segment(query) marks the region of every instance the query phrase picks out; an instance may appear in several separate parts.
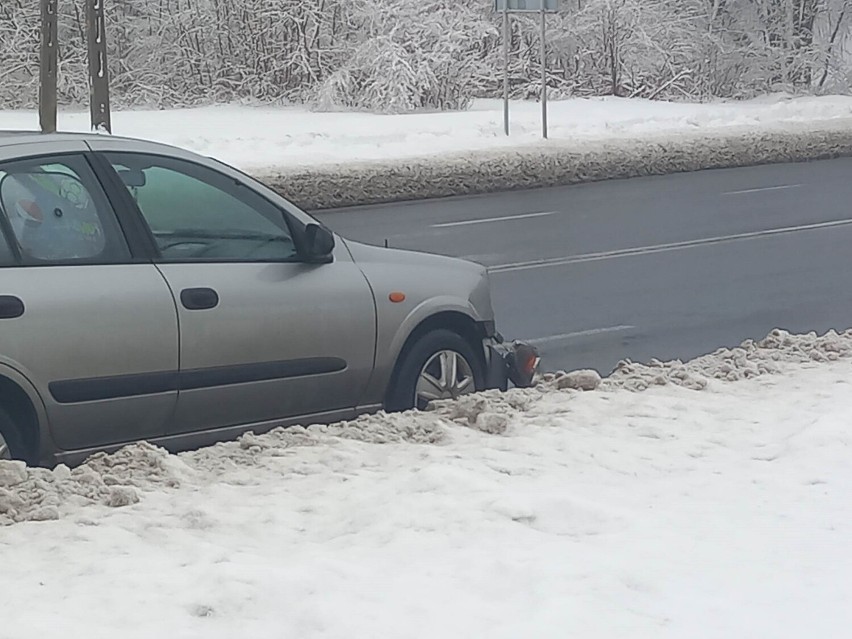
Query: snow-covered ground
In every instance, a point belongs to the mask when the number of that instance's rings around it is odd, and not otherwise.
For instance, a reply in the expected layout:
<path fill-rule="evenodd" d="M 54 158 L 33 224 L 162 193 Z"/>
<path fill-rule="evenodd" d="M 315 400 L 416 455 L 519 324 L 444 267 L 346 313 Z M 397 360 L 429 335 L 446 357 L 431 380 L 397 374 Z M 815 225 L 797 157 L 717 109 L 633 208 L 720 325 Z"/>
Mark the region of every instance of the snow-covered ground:
<path fill-rule="evenodd" d="M 395 638 L 616 638 L 849 637 L 852 611 L 852 334 L 794 337 L 778 332 L 763 341 L 682 364 L 623 365 L 594 392 L 571 391 L 579 376 L 549 376 L 534 390 L 487 394 L 421 414 L 370 417 L 333 427 L 283 430 L 175 457 L 143 444 L 72 470 L 26 470 L 6 462 L 0 468 L 0 519 L 30 520 L 0 528 L 1 637 L 132 637 Z"/>
<path fill-rule="evenodd" d="M 113 125 L 114 134 L 156 140 L 195 150 L 248 170 L 253 170 L 357 161 L 408 158 L 540 143 L 540 106 L 534 102 L 514 102 L 511 107 L 512 136 L 503 136 L 502 102 L 482 99 L 466 112 L 381 115 L 362 113 L 313 113 L 299 107 L 273 108 L 226 106 L 180 110 L 114 112 Z M 747 127 L 754 130 L 783 123 L 806 123 L 852 117 L 852 97 L 833 96 L 793 98 L 779 94 L 749 101 L 695 104 L 612 98 L 579 99 L 551 102 L 549 114 L 551 144 L 699 131 L 720 132 L 732 127 Z M 0 111 L 0 129 L 38 129 L 36 112 Z M 88 131 L 89 112 L 60 113 L 59 126 L 62 131 Z"/>

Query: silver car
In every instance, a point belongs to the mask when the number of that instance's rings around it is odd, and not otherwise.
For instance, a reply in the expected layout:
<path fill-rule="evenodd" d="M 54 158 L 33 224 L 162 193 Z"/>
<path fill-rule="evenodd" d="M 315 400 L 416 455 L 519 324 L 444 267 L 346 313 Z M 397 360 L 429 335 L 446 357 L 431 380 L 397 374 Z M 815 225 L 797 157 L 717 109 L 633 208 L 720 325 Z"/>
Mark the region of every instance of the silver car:
<path fill-rule="evenodd" d="M 107 136 L 0 132 L 0 456 L 36 464 L 77 463 L 94 451 L 115 449 L 128 442 L 147 440 L 176 451 L 278 426 L 344 420 L 369 411 L 423 408 L 431 401 L 485 389 L 530 384 L 538 359 L 534 349 L 519 343 L 505 344 L 495 329 L 487 272 L 483 267 L 456 259 L 368 246 L 339 238 L 263 184 L 217 161 L 161 144 Z"/>

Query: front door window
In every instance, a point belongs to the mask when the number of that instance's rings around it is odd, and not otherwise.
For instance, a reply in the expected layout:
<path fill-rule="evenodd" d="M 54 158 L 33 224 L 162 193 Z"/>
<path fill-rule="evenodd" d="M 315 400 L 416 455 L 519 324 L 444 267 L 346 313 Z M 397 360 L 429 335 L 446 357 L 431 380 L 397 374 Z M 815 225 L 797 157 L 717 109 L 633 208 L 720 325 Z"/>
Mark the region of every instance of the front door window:
<path fill-rule="evenodd" d="M 107 153 L 106 156 L 135 200 L 155 239 L 163 262 L 210 261 L 241 262 L 274 261 L 296 261 L 297 254 L 290 230 L 281 210 L 255 192 L 232 179 L 211 169 L 186 161 L 164 157 L 124 153 Z"/>

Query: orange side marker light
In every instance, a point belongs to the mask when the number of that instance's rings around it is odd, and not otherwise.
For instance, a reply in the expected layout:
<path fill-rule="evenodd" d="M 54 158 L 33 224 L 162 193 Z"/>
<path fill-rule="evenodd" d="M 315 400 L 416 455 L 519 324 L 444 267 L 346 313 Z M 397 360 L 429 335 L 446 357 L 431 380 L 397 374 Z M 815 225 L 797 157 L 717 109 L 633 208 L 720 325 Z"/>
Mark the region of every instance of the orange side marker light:
<path fill-rule="evenodd" d="M 393 303 L 400 303 L 405 301 L 406 297 L 404 293 L 398 291 L 394 291 L 389 294 L 388 299 Z"/>

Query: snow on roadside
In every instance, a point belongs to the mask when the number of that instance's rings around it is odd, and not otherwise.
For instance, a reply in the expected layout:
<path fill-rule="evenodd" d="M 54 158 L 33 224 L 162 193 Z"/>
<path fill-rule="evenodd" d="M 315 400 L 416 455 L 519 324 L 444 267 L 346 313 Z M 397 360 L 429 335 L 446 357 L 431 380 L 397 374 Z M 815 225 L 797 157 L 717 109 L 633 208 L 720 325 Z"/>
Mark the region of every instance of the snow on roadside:
<path fill-rule="evenodd" d="M 735 349 L 720 349 L 713 353 L 699 357 L 684 364 L 680 361 L 664 362 L 653 360 L 647 365 L 638 364 L 628 361 L 621 362 L 607 380 L 607 387 L 623 387 L 635 390 L 644 390 L 649 386 L 671 383 L 699 390 L 705 388 L 709 379 L 736 381 L 779 371 L 784 364 L 818 362 L 831 362 L 852 357 L 852 330 L 841 333 L 830 331 L 820 337 L 814 332 L 803 335 L 792 335 L 785 331 L 776 329 L 760 341 L 747 340 Z"/>
<path fill-rule="evenodd" d="M 439 444 L 447 441 L 450 427 L 460 425 L 490 434 L 506 434 L 514 419 L 532 410 L 551 393 L 593 389 L 642 391 L 654 386 L 677 385 L 693 390 L 705 390 L 711 380 L 736 381 L 782 371 L 791 364 L 835 361 L 852 358 L 852 332 L 796 335 L 777 329 L 761 340 L 747 340 L 735 349 L 721 349 L 688 362 L 652 360 L 648 365 L 623 360 L 604 381 L 593 370 L 543 374 L 537 388 L 500 393 L 493 391 L 436 404 L 430 412 L 422 413 L 365 415 L 351 422 L 276 429 L 266 434 L 247 433 L 236 442 L 226 443 L 177 456 L 146 443 L 130 446 L 112 455 L 99 454 L 73 470 L 62 465 L 52 470 L 25 467 L 22 463 L 0 463 L 0 525 L 60 518 L 61 511 L 97 503 L 117 508 L 139 502 L 139 491 L 179 488 L 184 476 L 209 481 L 225 471 L 251 466 L 258 455 L 277 455 L 293 447 L 331 445 L 340 438 L 372 444 L 406 443 L 413 444 Z"/>
<path fill-rule="evenodd" d="M 0 464 L 0 505 L 18 497 L 17 519 L 61 518 L 0 527 L 0 551 L 5 559 L 0 578 L 5 607 L 0 639 L 63 630 L 66 636 L 121 637 L 514 637 L 846 637 L 852 618 L 852 433 L 851 429 L 852 333 L 794 336 L 777 330 L 765 339 L 684 363 L 623 364 L 592 393 L 570 390 L 578 381 L 599 381 L 579 374 L 547 376 L 535 389 L 483 394 L 421 414 L 367 416 L 349 424 L 280 430 L 174 457 L 145 444 L 93 459 L 77 470 L 25 471 L 11 463 Z"/>
<path fill-rule="evenodd" d="M 268 108 L 235 106 L 220 106 L 181 110 L 115 112 L 113 118 L 115 134 L 164 142 L 191 149 L 251 171 L 373 160 L 404 159 L 450 153 L 540 144 L 540 106 L 534 102 L 512 103 L 512 136 L 503 136 L 501 102 L 481 99 L 469 111 L 396 115 L 379 115 L 364 113 L 313 113 L 301 107 Z M 549 115 L 551 144 L 589 140 L 594 141 L 698 131 L 723 131 L 732 127 L 760 128 L 774 125 L 824 121 L 852 117 L 852 96 L 794 97 L 775 95 L 743 102 L 677 103 L 617 98 L 575 99 L 551 102 Z M 36 129 L 39 123 L 35 111 L 0 111 L 0 129 Z M 60 131 L 88 131 L 88 112 L 62 112 L 59 119 Z"/>

